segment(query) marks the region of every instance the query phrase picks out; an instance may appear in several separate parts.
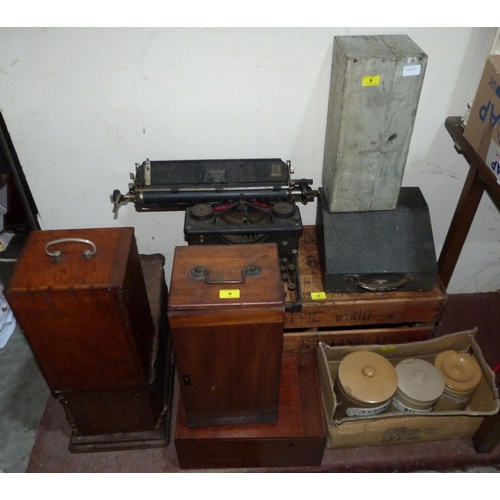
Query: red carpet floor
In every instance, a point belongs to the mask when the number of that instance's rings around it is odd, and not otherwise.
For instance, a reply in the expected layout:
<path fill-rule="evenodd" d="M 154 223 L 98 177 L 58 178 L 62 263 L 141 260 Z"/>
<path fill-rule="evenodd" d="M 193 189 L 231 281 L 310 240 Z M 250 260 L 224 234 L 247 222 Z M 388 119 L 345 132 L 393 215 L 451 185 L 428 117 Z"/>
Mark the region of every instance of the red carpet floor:
<path fill-rule="evenodd" d="M 481 466 L 491 466 L 500 469 L 500 444 L 489 454 L 476 454 L 471 439 L 456 439 L 447 441 L 405 444 L 336 450 L 325 450 L 322 466 L 305 468 L 241 469 L 221 470 L 217 472 L 357 472 L 403 472 L 433 470 L 444 471 Z M 68 451 L 70 430 L 61 406 L 56 399 L 51 397 L 42 420 L 27 471 L 33 473 L 49 472 L 64 473 L 163 472 L 191 472 L 179 469 L 173 441 L 175 418 L 172 418 L 171 443 L 166 447 L 154 449 L 98 452 L 75 454 Z M 439 326 L 436 331 L 436 336 L 478 327 L 477 341 L 481 348 L 487 363 L 492 367 L 500 362 L 500 293 L 450 295 Z M 176 416 L 177 390 L 174 395 L 173 415 Z"/>

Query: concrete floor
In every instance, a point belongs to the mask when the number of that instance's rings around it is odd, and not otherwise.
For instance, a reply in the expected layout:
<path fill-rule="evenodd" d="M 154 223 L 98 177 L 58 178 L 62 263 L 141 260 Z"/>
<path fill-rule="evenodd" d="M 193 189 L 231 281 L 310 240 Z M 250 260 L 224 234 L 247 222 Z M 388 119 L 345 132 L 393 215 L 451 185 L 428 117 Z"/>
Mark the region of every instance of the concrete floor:
<path fill-rule="evenodd" d="M 28 465 L 32 449 L 34 445 L 39 423 L 45 409 L 50 392 L 22 332 L 18 325 L 4 348 L 0 349 L 0 472 L 21 473 L 25 472 Z"/>

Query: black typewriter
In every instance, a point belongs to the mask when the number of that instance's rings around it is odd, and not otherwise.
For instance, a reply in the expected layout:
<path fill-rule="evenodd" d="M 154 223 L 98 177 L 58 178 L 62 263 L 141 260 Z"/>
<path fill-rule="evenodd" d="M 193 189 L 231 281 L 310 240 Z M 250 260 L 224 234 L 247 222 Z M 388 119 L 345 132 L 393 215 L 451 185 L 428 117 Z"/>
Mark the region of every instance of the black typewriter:
<path fill-rule="evenodd" d="M 313 181 L 309 179 L 291 180 L 292 169 L 291 164 L 280 159 L 240 159 L 236 160 L 213 160 L 147 161 L 136 165 L 136 172 L 132 175 L 128 193 L 122 195 L 118 189 L 111 194 L 115 215 L 121 203 L 133 202 L 137 211 L 185 210 L 184 231 L 186 242 L 191 245 L 277 243 L 285 292 L 288 296 L 287 310 L 299 310 L 302 304 L 297 256 L 299 239 L 303 226 L 297 202 L 306 203 L 314 200 L 317 193 L 311 189 Z"/>

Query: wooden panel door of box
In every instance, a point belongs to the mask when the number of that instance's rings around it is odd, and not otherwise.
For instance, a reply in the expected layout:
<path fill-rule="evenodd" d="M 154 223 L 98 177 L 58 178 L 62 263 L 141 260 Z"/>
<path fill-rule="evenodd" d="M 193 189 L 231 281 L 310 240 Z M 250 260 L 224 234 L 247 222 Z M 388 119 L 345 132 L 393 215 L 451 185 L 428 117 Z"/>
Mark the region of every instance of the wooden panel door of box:
<path fill-rule="evenodd" d="M 144 387 L 99 391 L 85 391 L 58 393 L 58 398 L 62 405 L 72 431 L 68 449 L 73 453 L 165 447 L 170 443 L 170 426 L 172 414 L 174 371 L 173 351 L 168 330 L 166 311 L 164 307 L 168 293 L 163 270 L 165 259 L 162 254 L 140 255 L 140 260 L 154 324 L 155 332 L 151 352 L 148 385 Z"/>
<path fill-rule="evenodd" d="M 154 391 L 150 386 L 146 388 L 130 389 L 111 391 L 97 391 L 71 392 L 58 395 L 59 400 L 63 406 L 74 435 L 91 436 L 120 432 L 126 433 L 156 430 L 157 423 L 163 408 L 162 401 L 155 396 Z"/>
<path fill-rule="evenodd" d="M 284 301 L 278 253 L 276 244 L 222 246 L 218 245 L 177 247 L 174 258 L 168 312 L 178 374 L 189 426 L 220 425 L 235 425 L 276 421 L 277 415 L 280 371 L 283 340 Z M 242 276 L 243 270 L 250 267 L 260 271 Z"/>
<path fill-rule="evenodd" d="M 276 315 L 273 319 L 261 312 L 255 312 L 252 316 L 245 316 L 249 323 L 222 324 L 230 317 L 225 315 L 213 318 L 215 323 L 181 328 L 176 325 L 175 318 L 171 318 L 171 328 L 176 358 L 177 370 L 186 407 L 188 423 L 192 426 L 221 425 L 232 425 L 276 421 L 278 408 L 279 372 L 283 341 L 282 322 L 276 322 Z M 197 317 L 201 323 L 206 322 L 207 318 Z M 232 312 L 233 321 L 238 315 Z"/>
<path fill-rule="evenodd" d="M 5 293 L 10 306 L 32 349 L 51 392 L 106 390 L 141 387 L 147 385 L 154 327 L 136 243 L 133 228 L 38 231 L 30 233 L 17 264 L 10 284 Z"/>
<path fill-rule="evenodd" d="M 172 399 L 173 381 L 173 368 L 171 340 L 168 333 L 166 312 L 163 308 L 168 293 L 163 271 L 164 261 L 163 255 L 140 255 L 140 260 L 155 328 L 154 340 L 150 357 L 150 365 L 148 383 L 145 387 L 99 391 L 83 391 L 59 393 L 58 398 L 63 407 L 72 430 L 70 451 L 96 451 L 100 447 L 107 449 L 112 446 L 120 447 L 145 436 L 149 438 L 149 433 L 158 433 L 166 412 L 171 412 L 170 404 Z M 148 444 L 149 439 L 145 439 L 143 445 Z"/>

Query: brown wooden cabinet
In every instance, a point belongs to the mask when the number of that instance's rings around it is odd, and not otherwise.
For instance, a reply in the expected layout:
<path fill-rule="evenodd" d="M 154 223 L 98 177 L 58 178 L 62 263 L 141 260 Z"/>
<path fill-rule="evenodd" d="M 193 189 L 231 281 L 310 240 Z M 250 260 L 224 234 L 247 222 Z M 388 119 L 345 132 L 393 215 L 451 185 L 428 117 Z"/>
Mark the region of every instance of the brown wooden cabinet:
<path fill-rule="evenodd" d="M 113 390 L 146 386 L 148 382 L 151 350 L 154 334 L 154 327 L 133 228 L 107 228 L 40 231 L 30 233 L 18 261 L 5 296 L 35 355 L 41 370 L 52 392 Z"/>
<path fill-rule="evenodd" d="M 191 246 L 177 247 L 175 251 L 168 308 L 168 313 L 179 380 L 189 426 L 232 425 L 277 421 L 280 371 L 283 342 L 284 298 L 276 243 L 258 245 L 212 246 Z"/>
<path fill-rule="evenodd" d="M 174 373 L 173 356 L 165 306 L 168 292 L 165 280 L 163 255 L 137 255 L 132 229 L 117 230 L 88 230 L 74 232 L 71 236 L 87 236 L 98 249 L 93 257 L 102 261 L 86 267 L 81 254 L 87 243 L 65 241 L 59 247 L 63 252 L 63 260 L 52 263 L 38 257 L 41 250 L 57 236 L 52 232 L 34 233 L 16 269 L 9 296 L 20 318 L 20 324 L 35 353 L 38 362 L 63 408 L 71 431 L 69 450 L 73 453 L 159 447 L 169 445 Z M 38 275 L 32 267 L 38 262 L 43 272 Z M 34 272 L 31 285 L 26 284 L 30 270 Z M 107 231 L 113 248 L 105 247 Z M 52 286 L 48 271 L 53 264 Z M 100 277 L 95 266 L 102 267 Z M 147 358 L 143 351 L 148 346 Z M 142 292 L 147 300 L 144 305 Z M 88 273 L 79 272 L 80 267 Z"/>
<path fill-rule="evenodd" d="M 58 398 L 63 407 L 72 432 L 69 447 L 73 453 L 159 447 L 167 446 L 170 441 L 170 426 L 172 415 L 174 368 L 171 341 L 167 327 L 166 304 L 168 292 L 164 274 L 164 256 L 159 254 L 140 255 L 140 260 L 152 315 L 155 328 L 155 333 L 150 356 L 150 366 L 147 385 L 143 387 L 101 391 L 66 392 L 58 394 Z"/>

